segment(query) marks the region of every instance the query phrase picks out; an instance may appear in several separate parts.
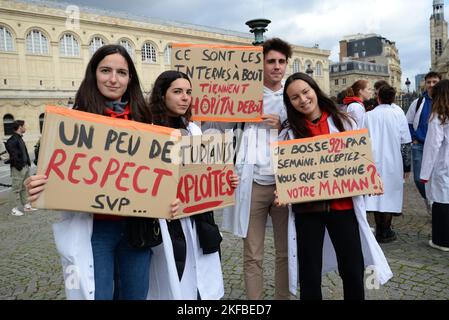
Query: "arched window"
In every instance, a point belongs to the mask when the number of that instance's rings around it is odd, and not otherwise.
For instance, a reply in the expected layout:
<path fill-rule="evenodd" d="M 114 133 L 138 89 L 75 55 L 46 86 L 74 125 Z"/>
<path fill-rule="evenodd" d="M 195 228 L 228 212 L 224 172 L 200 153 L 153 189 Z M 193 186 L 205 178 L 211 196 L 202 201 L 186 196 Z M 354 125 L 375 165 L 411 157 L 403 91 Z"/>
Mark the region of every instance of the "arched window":
<path fill-rule="evenodd" d="M 45 115 L 46 114 L 42 113 L 39 116 L 39 123 L 40 133 L 42 133 L 44 123 L 44 119 Z"/>
<path fill-rule="evenodd" d="M 44 34 L 39 30 L 33 29 L 28 34 L 26 39 L 26 43 L 27 53 L 44 55 L 49 54 L 49 46 L 48 41 Z"/>
<path fill-rule="evenodd" d="M 13 127 L 14 123 L 14 117 L 10 114 L 6 114 L 3 118 L 4 131 L 4 135 L 6 136 L 8 135 L 12 135 L 14 131 Z"/>
<path fill-rule="evenodd" d="M 14 44 L 12 35 L 10 31 L 5 27 L 4 26 L 0 26 L 0 51 L 13 51 L 14 49 Z"/>
<path fill-rule="evenodd" d="M 90 48 L 90 52 L 92 56 L 98 49 L 104 45 L 105 45 L 105 41 L 100 37 L 97 36 L 92 39 L 89 46 Z"/>
<path fill-rule="evenodd" d="M 168 45 L 167 45 L 164 50 L 164 62 L 167 66 L 168 65 L 171 63 L 171 47 Z"/>
<path fill-rule="evenodd" d="M 305 74 L 306 73 L 310 75 L 314 75 L 315 69 L 314 71 L 314 66 L 312 62 L 313 61 L 307 60 L 306 59 L 304 66 L 305 70 Z"/>
<path fill-rule="evenodd" d="M 60 50 L 60 54 L 61 56 L 72 57 L 76 57 L 80 56 L 80 47 L 78 42 L 75 37 L 71 34 L 67 33 L 62 36 L 59 43 Z"/>
<path fill-rule="evenodd" d="M 322 76 L 322 66 L 321 62 L 317 62 L 316 65 L 316 69 L 315 71 L 317 76 Z"/>
<path fill-rule="evenodd" d="M 154 45 L 150 43 L 146 42 L 142 47 L 142 61 L 145 62 L 156 63 L 157 61 L 156 51 Z"/>
<path fill-rule="evenodd" d="M 300 71 L 300 63 L 299 59 L 295 59 L 293 62 L 293 73 L 301 72 Z"/>
<path fill-rule="evenodd" d="M 134 48 L 130 41 L 129 41 L 125 39 L 121 39 L 119 42 L 120 45 L 124 47 L 132 59 L 134 59 Z"/>

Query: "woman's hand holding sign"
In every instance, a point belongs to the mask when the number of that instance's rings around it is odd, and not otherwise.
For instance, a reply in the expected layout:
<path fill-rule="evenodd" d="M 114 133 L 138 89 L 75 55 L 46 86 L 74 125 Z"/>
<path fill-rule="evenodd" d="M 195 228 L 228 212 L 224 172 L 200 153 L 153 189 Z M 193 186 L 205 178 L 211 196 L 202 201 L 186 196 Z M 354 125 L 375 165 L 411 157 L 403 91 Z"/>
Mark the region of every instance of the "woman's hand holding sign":
<path fill-rule="evenodd" d="M 273 128 L 279 130 L 281 129 L 281 125 L 280 116 L 275 114 L 263 114 L 261 117 L 264 123 Z"/>
<path fill-rule="evenodd" d="M 48 178 L 44 175 L 35 175 L 27 178 L 24 182 L 24 184 L 29 195 L 28 200 L 29 202 L 33 202 L 37 200 L 42 192 L 45 188 L 45 184 L 48 182 Z"/>
<path fill-rule="evenodd" d="M 274 202 L 274 204 L 278 207 L 284 207 L 288 205 L 289 204 L 284 203 L 280 203 L 277 191 L 276 189 L 274 192 L 275 197 Z"/>

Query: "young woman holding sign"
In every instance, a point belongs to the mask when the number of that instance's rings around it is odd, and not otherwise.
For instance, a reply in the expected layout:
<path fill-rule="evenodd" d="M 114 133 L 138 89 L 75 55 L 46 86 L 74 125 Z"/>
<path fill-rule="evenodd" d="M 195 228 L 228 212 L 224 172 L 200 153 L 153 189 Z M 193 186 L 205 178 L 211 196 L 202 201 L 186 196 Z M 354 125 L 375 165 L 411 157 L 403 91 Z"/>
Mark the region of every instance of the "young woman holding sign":
<path fill-rule="evenodd" d="M 142 300 L 147 298 L 149 287 L 149 273 L 152 250 L 149 246 L 142 248 L 134 247 L 130 240 L 132 231 L 129 227 L 137 219 L 114 216 L 65 212 L 62 220 L 53 226 L 56 245 L 61 257 L 66 285 L 66 298 L 71 299 L 123 299 Z M 74 109 L 115 118 L 128 119 L 145 123 L 151 123 L 150 113 L 144 101 L 137 73 L 131 57 L 121 45 L 105 45 L 95 52 L 87 67 L 84 79 L 76 95 Z M 46 177 L 41 174 L 29 178 L 25 183 L 32 202 L 38 198 L 45 187 Z M 180 206 L 177 199 L 169 209 L 174 214 Z"/>
<path fill-rule="evenodd" d="M 181 299 L 219 299 L 224 295 L 223 280 L 219 252 L 220 243 L 222 239 L 217 226 L 214 221 L 212 211 L 171 221 L 161 219 L 159 220 L 164 240 L 163 244 L 165 250 L 161 247 L 155 248 L 154 255 L 158 257 L 152 265 L 152 280 L 160 280 L 164 283 L 173 279 L 164 279 L 164 276 L 168 277 L 175 272 L 178 276 L 177 287 L 181 295 Z M 191 98 L 192 86 L 187 75 L 181 72 L 173 71 L 165 71 L 156 79 L 149 102 L 154 124 L 173 128 L 180 129 L 183 135 L 202 135 L 201 129 L 194 123 L 190 121 L 192 97 Z M 150 292 L 150 297 L 157 299 L 174 299 L 174 293 L 160 286 L 160 290 Z M 238 184 L 238 176 L 234 174 L 231 178 L 231 187 L 236 188 Z"/>
<path fill-rule="evenodd" d="M 392 277 L 392 273 L 384 256 L 367 223 L 363 196 L 356 197 L 296 204 L 291 205 L 289 221 L 289 270 L 299 270 L 300 299 L 322 299 L 321 286 L 321 279 L 322 273 L 336 269 L 338 260 L 338 270 L 343 281 L 344 299 L 364 299 L 364 267 L 371 267 L 370 271 L 371 281 L 367 281 L 367 286 L 373 282 L 373 271 L 376 280 L 383 284 Z M 356 124 L 338 109 L 333 101 L 324 94 L 313 79 L 304 73 L 295 73 L 286 80 L 284 88 L 284 102 L 286 106 L 289 126 L 282 131 L 280 137 L 290 139 L 296 139 L 351 130 L 356 128 Z M 296 295 L 297 273 L 289 274 L 291 292 Z"/>

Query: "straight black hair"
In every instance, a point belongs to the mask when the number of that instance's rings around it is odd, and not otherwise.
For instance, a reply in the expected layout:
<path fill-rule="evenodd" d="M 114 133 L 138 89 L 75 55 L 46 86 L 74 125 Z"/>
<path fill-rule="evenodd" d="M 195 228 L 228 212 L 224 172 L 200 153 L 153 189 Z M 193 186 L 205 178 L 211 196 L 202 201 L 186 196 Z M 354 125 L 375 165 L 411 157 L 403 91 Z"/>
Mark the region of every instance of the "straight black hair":
<path fill-rule="evenodd" d="M 156 80 L 153 87 L 149 101 L 150 108 L 153 118 L 154 124 L 179 129 L 179 128 L 186 129 L 185 125 L 181 119 L 181 116 L 177 117 L 170 117 L 168 114 L 168 109 L 164 101 L 164 98 L 168 89 L 173 82 L 178 79 L 184 79 L 188 80 L 191 85 L 191 82 L 189 78 L 185 73 L 177 71 L 172 70 L 168 70 L 160 74 Z M 188 123 L 191 118 L 191 104 L 183 116 L 184 120 Z"/>

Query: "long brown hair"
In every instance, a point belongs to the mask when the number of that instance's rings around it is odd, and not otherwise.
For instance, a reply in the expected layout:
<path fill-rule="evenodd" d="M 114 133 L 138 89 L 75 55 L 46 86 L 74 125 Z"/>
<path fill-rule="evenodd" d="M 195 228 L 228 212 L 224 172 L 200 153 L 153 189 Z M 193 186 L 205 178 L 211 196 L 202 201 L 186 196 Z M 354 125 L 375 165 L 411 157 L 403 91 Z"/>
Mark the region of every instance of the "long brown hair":
<path fill-rule="evenodd" d="M 351 86 L 347 88 L 346 92 L 346 96 L 349 97 L 353 97 L 351 96 L 358 97 L 359 97 L 360 93 L 360 91 L 366 88 L 369 84 L 370 83 L 366 80 L 360 79 L 362 80 L 358 80 L 351 85 Z"/>
<path fill-rule="evenodd" d="M 185 73 L 171 70 L 165 71 L 159 75 L 154 84 L 149 101 L 150 108 L 153 118 L 153 124 L 169 127 L 186 129 L 186 126 L 183 122 L 180 116 L 178 117 L 170 117 L 168 114 L 168 109 L 164 101 L 164 97 L 166 93 L 172 82 L 180 78 L 188 80 L 190 84 L 191 83 L 190 79 Z M 186 123 L 190 122 L 191 116 L 192 115 L 191 111 L 192 105 L 190 105 L 183 117 Z"/>
<path fill-rule="evenodd" d="M 446 124 L 449 120 L 449 80 L 441 80 L 433 87 L 432 92 L 432 117 L 437 115 L 442 124 Z"/>
<path fill-rule="evenodd" d="M 147 123 L 151 123 L 151 114 L 144 100 L 139 81 L 137 72 L 134 65 L 133 61 L 124 47 L 120 45 L 105 45 L 98 49 L 91 58 L 87 66 L 84 78 L 76 94 L 75 99 L 74 109 L 102 115 L 105 115 L 106 103 L 107 99 L 99 92 L 97 85 L 96 71 L 99 64 L 106 56 L 113 54 L 120 54 L 127 61 L 130 79 L 124 97 L 127 101 L 129 105 L 132 119 L 136 121 Z"/>
<path fill-rule="evenodd" d="M 349 123 L 349 119 L 347 115 L 340 111 L 338 109 L 335 103 L 326 95 L 322 91 L 314 80 L 314 79 L 304 73 L 295 73 L 288 77 L 285 83 L 283 95 L 284 103 L 286 107 L 288 120 L 290 129 L 293 131 L 295 138 L 303 138 L 312 136 L 312 135 L 306 123 L 305 115 L 295 109 L 292 104 L 287 94 L 288 87 L 296 80 L 303 80 L 314 90 L 317 97 L 317 103 L 321 111 L 324 111 L 331 116 L 337 128 L 341 132 L 346 131 L 343 122 L 345 121 Z"/>

